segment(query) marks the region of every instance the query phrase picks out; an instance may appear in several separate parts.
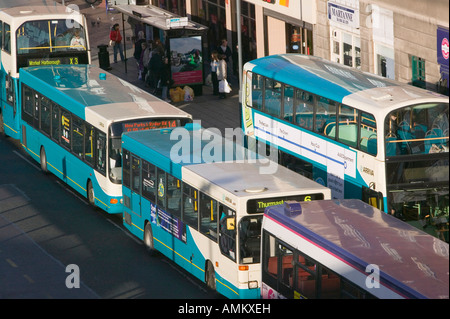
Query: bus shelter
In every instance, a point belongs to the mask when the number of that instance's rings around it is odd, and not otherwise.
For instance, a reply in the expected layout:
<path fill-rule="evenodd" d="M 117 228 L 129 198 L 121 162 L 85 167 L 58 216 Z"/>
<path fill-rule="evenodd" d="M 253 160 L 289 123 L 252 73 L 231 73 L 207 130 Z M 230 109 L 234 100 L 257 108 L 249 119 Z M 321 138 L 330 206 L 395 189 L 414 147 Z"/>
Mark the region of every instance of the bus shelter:
<path fill-rule="evenodd" d="M 192 21 L 185 17 L 181 17 L 173 13 L 152 5 L 115 5 L 114 9 L 122 14 L 123 22 L 126 15 L 131 25 L 139 25 L 143 26 L 146 32 L 147 40 L 153 40 L 159 38 L 164 46 L 165 54 L 169 59 L 169 63 L 171 66 L 171 87 L 184 86 L 190 86 L 196 95 L 201 95 L 204 82 L 205 74 L 203 63 L 206 41 L 206 35 L 207 27 Z"/>

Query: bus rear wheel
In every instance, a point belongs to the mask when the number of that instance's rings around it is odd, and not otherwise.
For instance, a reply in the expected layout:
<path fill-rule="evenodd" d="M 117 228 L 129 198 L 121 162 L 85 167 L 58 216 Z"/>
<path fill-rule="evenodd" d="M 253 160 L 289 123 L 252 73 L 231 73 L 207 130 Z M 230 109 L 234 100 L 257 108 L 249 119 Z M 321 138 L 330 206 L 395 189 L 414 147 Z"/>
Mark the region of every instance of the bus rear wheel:
<path fill-rule="evenodd" d="M 48 172 L 47 164 L 46 153 L 44 147 L 42 146 L 40 150 L 40 165 L 42 170 L 46 175 Z"/>
<path fill-rule="evenodd" d="M 206 271 L 205 275 L 206 277 L 205 279 L 207 287 L 213 290 L 216 290 L 216 279 L 214 267 L 210 261 L 208 261 L 206 267 Z"/>
<path fill-rule="evenodd" d="M 146 248 L 150 255 L 153 255 L 155 252 L 153 237 L 152 230 L 150 222 L 149 222 L 145 225 L 144 232 L 144 243 Z"/>

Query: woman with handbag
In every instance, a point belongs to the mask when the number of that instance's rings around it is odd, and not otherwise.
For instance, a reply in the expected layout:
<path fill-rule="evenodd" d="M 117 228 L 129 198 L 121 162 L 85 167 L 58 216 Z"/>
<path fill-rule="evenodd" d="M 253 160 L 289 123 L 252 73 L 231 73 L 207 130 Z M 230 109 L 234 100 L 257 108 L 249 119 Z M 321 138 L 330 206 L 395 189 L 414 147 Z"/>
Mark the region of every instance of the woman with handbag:
<path fill-rule="evenodd" d="M 119 28 L 119 24 L 117 22 L 112 28 L 110 34 L 110 45 L 113 46 L 114 58 L 114 63 L 117 63 L 117 53 L 119 52 L 121 59 L 123 63 L 125 59 L 124 57 L 122 45 L 121 43 L 122 39 Z"/>
<path fill-rule="evenodd" d="M 223 55 L 219 54 L 219 61 L 217 69 L 217 78 L 219 82 L 219 98 L 222 99 L 226 98 L 226 93 L 230 93 L 229 86 L 227 80 L 227 64 L 225 60 L 227 55 Z"/>

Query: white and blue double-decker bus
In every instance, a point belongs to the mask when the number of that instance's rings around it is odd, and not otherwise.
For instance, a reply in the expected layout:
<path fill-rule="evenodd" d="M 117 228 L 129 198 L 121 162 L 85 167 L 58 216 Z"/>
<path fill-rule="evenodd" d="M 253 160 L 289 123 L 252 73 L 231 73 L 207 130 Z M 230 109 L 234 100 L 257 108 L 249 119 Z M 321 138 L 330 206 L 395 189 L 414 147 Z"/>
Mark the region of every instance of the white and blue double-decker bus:
<path fill-rule="evenodd" d="M 449 102 L 448 97 L 315 57 L 293 54 L 267 56 L 251 61 L 244 65 L 241 108 L 242 124 L 250 148 L 255 143 L 269 144 L 277 148 L 280 163 L 330 188 L 333 198 L 357 198 L 369 203 L 427 230 L 432 234 L 448 240 L 449 188 Z"/>
<path fill-rule="evenodd" d="M 89 42 L 85 17 L 74 8 L 66 7 L 54 1 L 40 0 L 0 0 L 0 118 L 3 122 L 4 133 L 16 139 L 20 139 L 20 117 L 18 109 L 18 104 L 20 99 L 18 83 L 19 71 L 22 67 L 32 66 L 70 64 L 90 64 Z"/>
<path fill-rule="evenodd" d="M 20 69 L 18 112 L 20 116 L 20 140 L 22 145 L 32 158 L 40 163 L 42 170 L 51 172 L 75 190 L 87 198 L 90 203 L 110 213 L 122 213 L 122 168 L 121 139 L 122 133 L 132 131 L 174 127 L 192 122 L 191 115 L 161 100 L 125 81 L 92 65 L 62 65 L 54 66 L 27 67 Z"/>
<path fill-rule="evenodd" d="M 150 251 L 157 250 L 212 288 L 228 298 L 259 298 L 261 283 L 260 253 L 262 216 L 266 207 L 282 203 L 287 200 L 309 201 L 332 198 L 329 189 L 274 163 L 277 169 L 267 174 L 264 170 L 268 164 L 258 160 L 244 159 L 236 146 L 209 131 L 193 127 L 156 130 L 125 133 L 122 138 L 123 160 L 123 193 L 124 205 L 123 224 L 130 232 L 143 241 Z"/>

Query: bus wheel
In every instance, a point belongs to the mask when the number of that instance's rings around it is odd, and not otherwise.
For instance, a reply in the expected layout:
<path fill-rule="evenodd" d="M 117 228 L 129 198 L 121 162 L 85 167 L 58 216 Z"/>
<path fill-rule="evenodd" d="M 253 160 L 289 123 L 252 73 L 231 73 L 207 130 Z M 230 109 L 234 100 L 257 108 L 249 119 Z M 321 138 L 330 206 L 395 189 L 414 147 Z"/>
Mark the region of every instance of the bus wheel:
<path fill-rule="evenodd" d="M 87 187 L 87 197 L 88 201 L 91 206 L 95 207 L 95 195 L 94 190 L 92 184 L 92 183 L 89 179 Z"/>
<path fill-rule="evenodd" d="M 153 255 L 155 251 L 151 225 L 149 221 L 145 226 L 144 231 L 144 243 L 146 248 L 150 255 Z"/>
<path fill-rule="evenodd" d="M 42 171 L 46 174 L 48 171 L 47 164 L 46 153 L 44 147 L 42 146 L 40 150 L 40 164 Z"/>
<path fill-rule="evenodd" d="M 206 276 L 205 280 L 208 287 L 209 288 L 213 290 L 216 290 L 216 280 L 214 267 L 210 261 L 208 261 L 207 264 L 206 268 L 206 272 L 205 276 Z"/>

